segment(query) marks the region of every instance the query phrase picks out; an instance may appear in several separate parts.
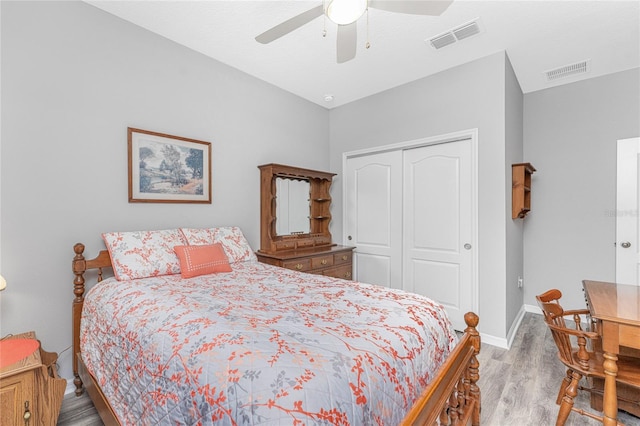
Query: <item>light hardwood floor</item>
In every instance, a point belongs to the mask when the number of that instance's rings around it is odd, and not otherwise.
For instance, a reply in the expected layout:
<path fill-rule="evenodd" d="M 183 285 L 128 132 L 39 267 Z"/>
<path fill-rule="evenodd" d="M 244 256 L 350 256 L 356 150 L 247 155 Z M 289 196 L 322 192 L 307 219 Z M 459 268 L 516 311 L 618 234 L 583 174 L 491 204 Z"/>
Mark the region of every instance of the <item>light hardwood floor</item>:
<path fill-rule="evenodd" d="M 482 393 L 482 405 L 481 424 L 490 426 L 527 425 L 535 426 L 554 425 L 558 408 L 554 401 L 565 370 L 556 357 L 556 348 L 548 329 L 540 315 L 526 313 L 510 351 L 484 344 L 480 356 L 480 386 Z M 102 424 L 91 402 L 86 395 L 77 398 L 72 393 L 64 398 L 58 426 L 98 426 Z M 566 426 L 591 425 L 600 425 L 596 421 L 572 412 Z M 629 426 L 640 426 L 640 419 L 620 411 L 620 421 Z M 576 401 L 576 406 L 585 409 L 589 409 L 588 396 L 582 391 Z"/>

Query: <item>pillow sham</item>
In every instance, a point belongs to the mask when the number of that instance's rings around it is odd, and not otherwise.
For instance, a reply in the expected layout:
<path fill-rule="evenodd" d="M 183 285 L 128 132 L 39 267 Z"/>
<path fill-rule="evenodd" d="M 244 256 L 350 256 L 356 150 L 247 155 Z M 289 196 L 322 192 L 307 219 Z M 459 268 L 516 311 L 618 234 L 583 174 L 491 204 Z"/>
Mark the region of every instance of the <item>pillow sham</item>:
<path fill-rule="evenodd" d="M 170 229 L 168 230 L 120 232 L 103 233 L 102 237 L 110 255 L 115 277 L 120 281 L 154 276 L 176 274 L 180 273 L 180 265 L 179 260 L 173 249 L 175 246 L 187 244 L 182 233 L 179 229 Z"/>
<path fill-rule="evenodd" d="M 188 245 L 203 245 L 208 244 L 221 243 L 228 258 L 230 263 L 249 261 L 256 261 L 257 258 L 239 227 L 219 227 L 215 228 L 180 228 Z"/>
<path fill-rule="evenodd" d="M 181 277 L 188 278 L 209 274 L 221 272 L 231 272 L 232 270 L 228 258 L 225 253 L 224 249 L 220 243 L 208 245 L 186 245 L 174 247 L 174 250 L 180 261 Z"/>

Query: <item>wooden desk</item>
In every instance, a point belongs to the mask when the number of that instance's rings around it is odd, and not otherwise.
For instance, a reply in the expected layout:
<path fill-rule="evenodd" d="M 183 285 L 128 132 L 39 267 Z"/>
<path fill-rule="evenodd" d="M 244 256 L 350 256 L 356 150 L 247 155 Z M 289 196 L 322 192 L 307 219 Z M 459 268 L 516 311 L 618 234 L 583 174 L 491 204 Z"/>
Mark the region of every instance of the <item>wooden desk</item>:
<path fill-rule="evenodd" d="M 604 426 L 617 425 L 617 413 L 618 409 L 616 388 L 617 362 L 621 347 L 640 349 L 640 286 L 626 285 L 584 280 L 583 286 L 592 318 L 596 320 L 597 330 L 601 337 L 603 350 L 605 359 L 603 364 L 605 372 L 604 395 L 603 400 Z"/>

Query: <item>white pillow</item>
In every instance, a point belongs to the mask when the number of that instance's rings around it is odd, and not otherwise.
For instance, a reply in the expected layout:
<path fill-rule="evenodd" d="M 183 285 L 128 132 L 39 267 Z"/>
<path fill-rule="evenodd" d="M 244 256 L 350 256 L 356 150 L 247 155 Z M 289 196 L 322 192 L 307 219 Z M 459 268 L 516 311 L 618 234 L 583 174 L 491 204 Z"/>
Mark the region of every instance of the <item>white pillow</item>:
<path fill-rule="evenodd" d="M 216 228 L 203 228 L 199 229 L 193 228 L 181 228 L 184 237 L 189 245 L 200 245 L 221 243 L 229 260 L 230 263 L 249 261 L 256 261 L 257 257 L 251 248 L 239 227 L 220 227 Z"/>
<path fill-rule="evenodd" d="M 176 274 L 180 273 L 180 262 L 174 251 L 174 247 L 187 244 L 180 229 L 170 229 L 168 230 L 121 232 L 103 233 L 102 237 L 109 252 L 115 276 L 119 280 L 127 280 L 154 276 Z"/>

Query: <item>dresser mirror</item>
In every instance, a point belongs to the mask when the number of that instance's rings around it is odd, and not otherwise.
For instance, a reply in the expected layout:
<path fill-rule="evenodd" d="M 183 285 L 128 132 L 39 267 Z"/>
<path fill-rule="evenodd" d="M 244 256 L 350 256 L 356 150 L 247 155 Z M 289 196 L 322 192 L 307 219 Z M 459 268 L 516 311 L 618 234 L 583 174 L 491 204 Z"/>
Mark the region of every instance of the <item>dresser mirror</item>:
<path fill-rule="evenodd" d="M 329 225 L 331 219 L 330 208 L 331 201 L 330 190 L 332 179 L 335 174 L 331 173 L 271 163 L 259 166 L 261 177 L 261 251 L 265 253 L 272 253 L 285 250 L 294 250 L 322 246 L 330 246 L 332 242 Z"/>
<path fill-rule="evenodd" d="M 277 176 L 275 180 L 276 200 L 275 198 L 276 208 L 275 231 L 276 235 L 306 234 L 310 233 L 310 184 L 308 180 L 290 178 Z"/>

